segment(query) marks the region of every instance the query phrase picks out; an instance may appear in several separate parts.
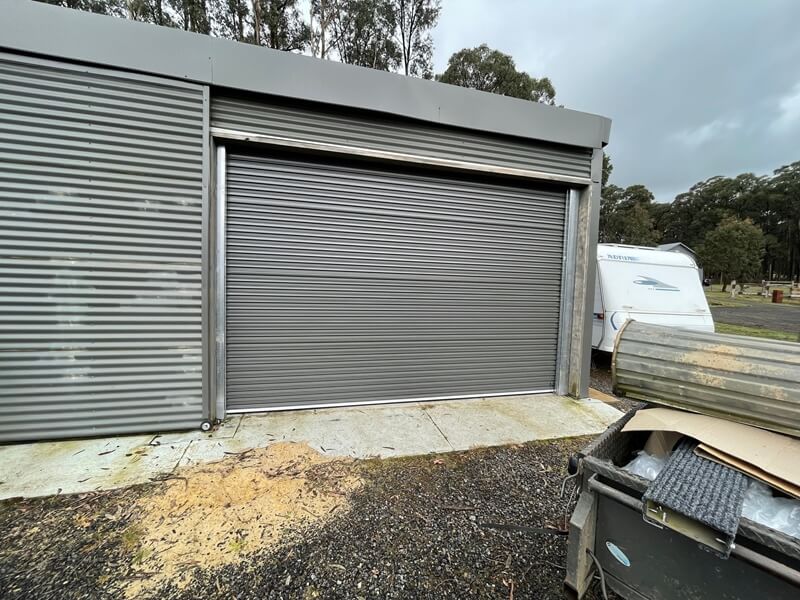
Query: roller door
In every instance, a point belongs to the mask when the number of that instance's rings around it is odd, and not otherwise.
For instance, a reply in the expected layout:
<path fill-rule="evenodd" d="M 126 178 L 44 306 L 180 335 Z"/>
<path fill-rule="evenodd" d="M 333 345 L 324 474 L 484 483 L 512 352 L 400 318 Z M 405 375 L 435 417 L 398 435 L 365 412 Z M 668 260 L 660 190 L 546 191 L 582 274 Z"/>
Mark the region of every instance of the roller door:
<path fill-rule="evenodd" d="M 363 164 L 235 153 L 228 156 L 226 179 L 226 397 L 228 412 L 421 399 L 551 391 L 555 385 L 566 196 L 566 190 L 529 183 L 515 184 Z"/>

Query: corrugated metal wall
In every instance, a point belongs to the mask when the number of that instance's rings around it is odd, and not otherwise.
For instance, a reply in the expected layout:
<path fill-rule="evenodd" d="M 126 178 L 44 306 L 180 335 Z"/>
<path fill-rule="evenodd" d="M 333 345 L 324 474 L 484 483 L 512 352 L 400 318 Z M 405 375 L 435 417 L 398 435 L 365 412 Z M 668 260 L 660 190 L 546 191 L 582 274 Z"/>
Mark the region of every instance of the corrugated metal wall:
<path fill-rule="evenodd" d="M 201 340 L 201 244 L 204 89 L 192 85 L 69 66 L 0 54 L 0 339 L 0 441 L 144 431 L 198 426 L 202 419 Z"/>
<path fill-rule="evenodd" d="M 215 97 L 212 103 L 211 126 L 249 133 L 283 137 L 306 141 L 329 143 L 481 164 L 537 171 L 560 175 L 590 177 L 592 149 L 542 143 L 508 137 L 487 135 L 461 130 L 373 116 L 350 114 L 344 110 L 333 113 L 236 98 Z"/>
<path fill-rule="evenodd" d="M 372 401 L 553 390 L 555 380 L 566 192 L 528 182 L 518 185 L 425 174 L 417 171 L 361 166 L 357 163 L 303 160 L 236 154 L 229 156 L 227 171 L 227 326 L 227 403 L 231 411 Z"/>

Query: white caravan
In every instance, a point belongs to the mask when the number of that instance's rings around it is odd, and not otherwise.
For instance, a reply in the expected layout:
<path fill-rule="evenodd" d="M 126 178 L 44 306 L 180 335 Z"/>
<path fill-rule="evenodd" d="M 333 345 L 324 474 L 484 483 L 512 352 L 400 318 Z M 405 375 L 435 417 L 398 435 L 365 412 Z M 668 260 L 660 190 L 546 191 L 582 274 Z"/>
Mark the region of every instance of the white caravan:
<path fill-rule="evenodd" d="M 592 345 L 596 349 L 609 352 L 613 351 L 617 333 L 627 319 L 631 319 L 643 322 L 714 332 L 714 322 L 703 290 L 698 267 L 692 258 L 682 253 L 664 251 L 654 248 L 609 244 L 598 244 L 593 323 Z"/>

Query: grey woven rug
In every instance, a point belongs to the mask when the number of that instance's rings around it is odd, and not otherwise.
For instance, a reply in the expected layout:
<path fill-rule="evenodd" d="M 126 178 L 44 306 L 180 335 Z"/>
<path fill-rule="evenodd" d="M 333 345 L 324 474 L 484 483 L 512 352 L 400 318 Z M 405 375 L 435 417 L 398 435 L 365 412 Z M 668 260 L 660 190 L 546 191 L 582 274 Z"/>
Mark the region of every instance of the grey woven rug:
<path fill-rule="evenodd" d="M 680 442 L 671 455 L 665 466 L 648 488 L 643 496 L 644 501 L 650 500 L 675 512 L 682 514 L 719 532 L 730 548 L 737 531 L 747 484 L 747 477 L 740 472 L 715 462 L 698 456 L 694 452 L 697 442 L 688 438 Z"/>

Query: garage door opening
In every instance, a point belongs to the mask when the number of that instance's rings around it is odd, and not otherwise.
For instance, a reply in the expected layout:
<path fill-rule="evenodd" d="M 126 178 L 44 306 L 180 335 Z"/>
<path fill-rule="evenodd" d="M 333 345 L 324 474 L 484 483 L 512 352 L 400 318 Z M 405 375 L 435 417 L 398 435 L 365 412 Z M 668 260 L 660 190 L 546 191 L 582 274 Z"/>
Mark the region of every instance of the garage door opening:
<path fill-rule="evenodd" d="M 359 162 L 239 151 L 228 153 L 225 174 L 224 240 L 225 394 L 227 412 L 237 412 L 554 391 L 556 378 L 567 190 L 531 181 L 514 181 L 427 172 Z"/>

